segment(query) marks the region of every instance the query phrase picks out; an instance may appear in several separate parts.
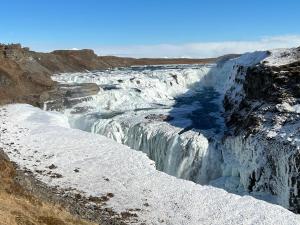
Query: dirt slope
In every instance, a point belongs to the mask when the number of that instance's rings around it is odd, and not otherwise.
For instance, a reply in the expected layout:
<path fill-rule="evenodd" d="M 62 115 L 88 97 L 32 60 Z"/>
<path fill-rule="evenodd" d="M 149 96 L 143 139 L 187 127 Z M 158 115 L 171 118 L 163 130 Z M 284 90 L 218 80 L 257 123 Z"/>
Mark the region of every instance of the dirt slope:
<path fill-rule="evenodd" d="M 2 151 L 0 149 L 0 203 L 1 201 L 0 210 L 0 225 L 75 225 L 96 225 L 93 223 L 81 220 L 73 216 L 68 212 L 62 208 L 58 205 L 56 205 L 44 202 L 29 194 L 14 180 L 16 173 L 15 169 L 13 165 Z"/>

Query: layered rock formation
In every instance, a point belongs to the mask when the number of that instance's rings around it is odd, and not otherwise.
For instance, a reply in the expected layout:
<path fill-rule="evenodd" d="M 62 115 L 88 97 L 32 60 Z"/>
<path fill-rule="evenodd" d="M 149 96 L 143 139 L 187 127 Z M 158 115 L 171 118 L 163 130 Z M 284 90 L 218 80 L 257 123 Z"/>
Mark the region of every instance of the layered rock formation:
<path fill-rule="evenodd" d="M 81 102 L 90 100 L 92 97 L 90 96 L 96 95 L 100 90 L 99 86 L 93 83 L 84 83 L 82 84 L 60 84 L 55 86 L 52 90 L 42 93 L 40 97 L 40 105 L 43 105 L 44 110 L 51 110 L 62 111 L 67 108 L 70 108 Z M 74 109 L 81 112 L 89 110 L 85 108 L 77 107 Z"/>
<path fill-rule="evenodd" d="M 28 49 L 23 48 L 19 45 L 0 45 L 0 103 L 21 102 L 26 102 L 33 103 L 37 101 L 40 93 L 51 88 L 54 84 L 50 77 L 51 72 L 43 67 L 31 57 L 28 54 Z"/>

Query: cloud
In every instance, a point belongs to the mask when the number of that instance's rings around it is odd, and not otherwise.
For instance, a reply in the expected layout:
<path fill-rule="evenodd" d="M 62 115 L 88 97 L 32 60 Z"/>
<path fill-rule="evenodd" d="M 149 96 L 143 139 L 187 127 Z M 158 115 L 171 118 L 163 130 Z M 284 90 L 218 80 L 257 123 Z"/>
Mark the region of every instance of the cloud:
<path fill-rule="evenodd" d="M 96 53 L 100 55 L 112 55 L 134 57 L 182 57 L 199 58 L 214 57 L 232 53 L 241 53 L 259 50 L 265 50 L 277 48 L 284 48 L 295 47 L 300 46 L 300 35 L 286 35 L 282 36 L 278 36 L 264 37 L 258 40 L 250 41 L 235 41 L 213 42 L 203 42 L 195 43 L 177 44 L 179 45 L 171 44 L 145 45 L 117 46 L 101 46 L 95 49 Z"/>

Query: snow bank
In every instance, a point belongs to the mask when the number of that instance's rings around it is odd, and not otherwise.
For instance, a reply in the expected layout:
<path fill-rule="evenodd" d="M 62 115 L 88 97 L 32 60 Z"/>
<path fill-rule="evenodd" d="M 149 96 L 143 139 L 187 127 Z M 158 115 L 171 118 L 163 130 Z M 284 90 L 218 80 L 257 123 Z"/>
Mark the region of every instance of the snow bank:
<path fill-rule="evenodd" d="M 132 210 L 137 214 L 138 224 L 142 222 L 149 224 L 195 225 L 216 224 L 287 224 L 291 225 L 300 224 L 300 217 L 279 206 L 260 201 L 248 196 L 241 197 L 213 187 L 197 185 L 189 181 L 181 180 L 160 172 L 156 170 L 153 161 L 149 160 L 143 153 L 131 149 L 102 136 L 68 128 L 65 122 L 67 118 L 52 113 L 48 113 L 27 105 L 9 105 L 0 110 L 0 122 L 1 136 L 0 145 L 10 157 L 14 161 L 22 168 L 26 168 L 32 171 L 38 179 L 51 186 L 62 188 L 74 189 L 88 196 L 101 196 L 113 192 L 113 197 L 107 202 L 107 206 L 118 212 Z M 48 169 L 52 163 L 58 168 Z M 52 176 L 58 173 L 62 176 Z"/>

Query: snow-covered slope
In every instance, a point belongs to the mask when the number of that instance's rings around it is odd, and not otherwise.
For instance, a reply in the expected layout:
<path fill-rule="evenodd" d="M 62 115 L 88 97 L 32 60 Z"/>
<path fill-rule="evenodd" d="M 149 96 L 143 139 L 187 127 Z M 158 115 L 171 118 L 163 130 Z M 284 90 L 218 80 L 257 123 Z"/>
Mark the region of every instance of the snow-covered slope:
<path fill-rule="evenodd" d="M 111 207 L 116 212 L 130 212 L 136 214 L 133 218 L 129 216 L 128 221 L 132 223 L 185 225 L 214 224 L 286 224 L 292 225 L 300 224 L 300 217 L 279 206 L 260 201 L 248 196 L 241 197 L 213 187 L 198 185 L 192 182 L 178 179 L 156 170 L 153 161 L 149 160 L 145 154 L 131 149 L 102 136 L 93 134 L 78 130 L 69 128 L 65 117 L 52 112 L 46 112 L 28 105 L 10 105 L 0 109 L 0 127 L 2 131 L 0 145 L 10 157 L 14 161 L 22 168 L 32 171 L 37 178 L 48 185 L 87 196 L 110 196 L 105 207 Z"/>

